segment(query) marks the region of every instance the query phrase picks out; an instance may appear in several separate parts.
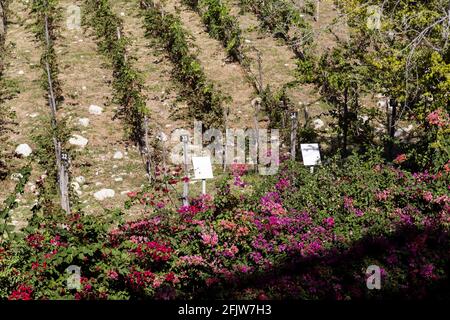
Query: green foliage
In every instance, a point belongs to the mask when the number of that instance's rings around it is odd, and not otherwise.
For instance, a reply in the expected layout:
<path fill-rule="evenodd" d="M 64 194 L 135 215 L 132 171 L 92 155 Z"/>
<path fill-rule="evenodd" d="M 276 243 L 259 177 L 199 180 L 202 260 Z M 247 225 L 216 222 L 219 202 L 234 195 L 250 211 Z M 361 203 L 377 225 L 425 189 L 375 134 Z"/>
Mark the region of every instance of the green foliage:
<path fill-rule="evenodd" d="M 26 166 L 19 170 L 18 175 L 18 181 L 15 188 L 13 193 L 4 201 L 3 205 L 3 209 L 0 209 L 0 239 L 6 234 L 9 239 L 13 237 L 15 233 L 14 232 L 15 226 L 10 224 L 11 219 L 10 212 L 17 207 L 17 195 L 23 194 L 25 186 L 28 181 L 31 174 L 31 166 Z"/>
<path fill-rule="evenodd" d="M 198 59 L 189 49 L 191 45 L 188 41 L 186 36 L 186 32 L 178 16 L 165 12 L 152 1 L 145 1 L 146 7 L 144 12 L 146 33 L 149 36 L 157 37 L 162 45 L 166 50 L 170 59 L 174 64 L 173 75 L 182 85 L 181 89 L 189 104 L 189 116 L 202 121 L 206 127 L 221 126 L 223 123 L 223 101 L 227 99 L 220 91 L 216 90 L 214 86 L 207 78 Z"/>
<path fill-rule="evenodd" d="M 5 47 L 5 33 L 2 34 L 0 34 L 0 108 L 0 144 L 2 147 L 0 150 L 0 181 L 4 180 L 10 172 L 10 162 L 13 155 L 10 149 L 11 145 L 9 134 L 14 131 L 14 128 L 16 124 L 14 121 L 15 117 L 15 113 L 10 108 L 5 105 L 5 102 L 13 97 L 18 92 L 14 82 L 4 78 L 4 60 L 7 55 L 7 51 Z M 8 8 L 9 4 L 9 0 L 0 2 L 3 15 L 0 18 L 6 33 L 7 25 L 7 18 L 9 14 Z"/>
<path fill-rule="evenodd" d="M 343 0 L 338 2 L 342 10 L 347 14 L 353 43 L 359 43 L 358 50 L 358 56 L 359 64 L 367 66 L 368 71 L 364 81 L 368 83 L 373 91 L 382 93 L 398 106 L 397 117 L 394 121 L 396 125 L 400 121 L 413 121 L 419 124 L 416 140 L 420 141 L 404 146 L 398 145 L 410 154 L 412 163 L 419 168 L 430 167 L 436 162 L 441 163 L 440 157 L 431 146 L 439 139 L 437 129 L 430 134 L 427 118 L 431 113 L 439 109 L 447 110 L 450 102 L 449 90 L 450 76 L 450 47 L 448 43 L 449 29 L 447 8 L 448 1 L 437 0 L 429 1 L 400 1 L 394 2 L 372 1 L 370 5 L 377 5 L 382 11 L 380 28 L 371 28 L 368 22 L 372 13 L 368 10 L 366 1 L 358 0 Z"/>
<path fill-rule="evenodd" d="M 144 131 L 143 122 L 144 116 L 148 115 L 149 111 L 146 105 L 146 98 L 142 92 L 144 87 L 142 77 L 137 70 L 133 68 L 132 63 L 133 58 L 127 52 L 127 47 L 130 41 L 122 34 L 122 21 L 112 10 L 108 0 L 90 0 L 85 3 L 83 18 L 84 24 L 88 25 L 95 30 L 98 40 L 99 50 L 110 59 L 113 67 L 113 75 L 114 101 L 120 105 L 117 116 L 125 120 L 126 128 L 126 135 L 135 143 L 142 148 L 144 144 Z"/>
<path fill-rule="evenodd" d="M 261 23 L 262 28 L 271 31 L 275 36 L 283 39 L 290 45 L 299 58 L 305 61 L 313 41 L 312 33 L 312 29 L 309 23 L 301 14 L 299 10 L 291 1 L 281 0 L 241 0 L 240 5 L 245 8 L 250 10 L 257 15 Z M 304 6 L 305 12 L 311 15 L 314 14 L 314 4 L 309 1 Z"/>
<path fill-rule="evenodd" d="M 242 48 L 241 31 L 239 27 L 237 19 L 230 14 L 230 8 L 220 0 L 184 0 L 184 2 L 198 12 L 201 16 L 203 22 L 206 26 L 210 36 L 221 41 L 223 45 L 226 49 L 229 56 L 236 61 L 240 61 L 243 59 L 242 52 Z"/>
<path fill-rule="evenodd" d="M 57 37 L 56 31 L 61 19 L 60 13 L 57 7 L 58 0 L 35 0 L 31 2 L 31 12 L 35 19 L 34 25 L 32 25 L 36 38 L 40 43 L 43 50 L 43 53 L 40 60 L 42 69 L 44 70 L 41 81 L 43 87 L 47 93 L 47 100 L 48 98 L 49 86 L 46 63 L 48 63 L 49 68 L 52 81 L 52 85 L 54 96 L 57 106 L 64 100 L 60 81 L 57 74 L 59 74 L 57 57 L 54 46 L 54 42 Z M 46 22 L 47 20 L 48 32 L 48 39 L 49 43 L 47 45 Z"/>

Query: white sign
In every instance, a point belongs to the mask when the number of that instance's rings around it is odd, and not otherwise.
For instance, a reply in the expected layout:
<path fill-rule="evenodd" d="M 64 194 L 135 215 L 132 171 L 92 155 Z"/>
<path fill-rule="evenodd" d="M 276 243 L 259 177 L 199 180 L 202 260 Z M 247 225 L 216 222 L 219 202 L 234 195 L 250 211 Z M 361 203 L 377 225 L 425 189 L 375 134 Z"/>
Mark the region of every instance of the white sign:
<path fill-rule="evenodd" d="M 314 166 L 319 165 L 321 164 L 321 160 L 319 146 L 318 144 L 301 144 L 301 149 L 303 160 L 304 166 Z"/>
<path fill-rule="evenodd" d="M 192 157 L 193 164 L 195 177 L 194 179 L 202 180 L 207 179 L 212 179 L 213 177 L 213 172 L 212 168 L 211 159 L 210 157 Z"/>

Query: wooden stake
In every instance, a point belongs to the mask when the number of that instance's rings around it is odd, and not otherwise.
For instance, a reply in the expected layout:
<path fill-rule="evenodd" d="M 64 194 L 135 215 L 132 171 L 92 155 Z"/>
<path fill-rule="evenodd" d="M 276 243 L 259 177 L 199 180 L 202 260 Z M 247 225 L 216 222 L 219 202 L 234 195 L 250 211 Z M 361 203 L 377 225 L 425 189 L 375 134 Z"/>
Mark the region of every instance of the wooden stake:
<path fill-rule="evenodd" d="M 146 163 L 146 171 L 148 176 L 149 182 L 150 183 L 152 183 L 152 169 L 151 158 L 149 141 L 148 136 L 148 126 L 149 128 L 148 121 L 148 117 L 144 115 L 144 132 L 145 130 L 144 137 L 144 142 L 145 146 L 144 147 L 144 151 Z"/>
<path fill-rule="evenodd" d="M 188 166 L 188 139 L 189 139 L 188 135 L 184 135 L 181 137 L 183 144 L 184 163 L 184 167 L 185 177 L 187 178 L 189 177 Z M 188 196 L 189 192 L 189 182 L 185 180 L 183 187 L 183 206 L 188 206 L 189 204 Z"/>
<path fill-rule="evenodd" d="M 291 115 L 291 134 L 290 138 L 291 150 L 291 158 L 294 162 L 296 159 L 296 154 L 297 140 L 298 120 L 298 113 L 296 112 L 292 112 Z"/>

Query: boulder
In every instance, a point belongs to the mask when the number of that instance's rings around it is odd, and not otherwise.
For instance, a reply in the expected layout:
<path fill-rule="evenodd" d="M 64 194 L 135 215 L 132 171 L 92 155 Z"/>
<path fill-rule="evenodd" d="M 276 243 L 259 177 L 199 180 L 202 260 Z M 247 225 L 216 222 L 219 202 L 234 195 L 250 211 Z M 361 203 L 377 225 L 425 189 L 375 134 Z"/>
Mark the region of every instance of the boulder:
<path fill-rule="evenodd" d="M 97 201 L 102 201 L 108 198 L 113 198 L 115 195 L 115 191 L 111 189 L 101 189 L 101 190 L 95 193 L 94 194 L 95 199 L 99 200 Z"/>
<path fill-rule="evenodd" d="M 324 123 L 321 119 L 316 119 L 313 121 L 314 127 L 314 129 L 317 130 L 321 129 L 325 124 Z"/>
<path fill-rule="evenodd" d="M 123 153 L 119 151 L 118 151 L 114 153 L 113 158 L 113 159 L 118 160 L 123 159 L 124 157 Z"/>
<path fill-rule="evenodd" d="M 31 147 L 27 144 L 20 144 L 15 150 L 15 152 L 16 154 L 24 157 L 28 157 L 32 152 L 32 151 Z"/>
<path fill-rule="evenodd" d="M 78 121 L 78 123 L 80 126 L 87 127 L 89 126 L 90 120 L 87 118 L 80 118 Z"/>
<path fill-rule="evenodd" d="M 79 135 L 75 134 L 69 139 L 69 143 L 72 145 L 79 146 L 77 147 L 83 148 L 87 145 L 88 141 L 89 140 Z"/>
<path fill-rule="evenodd" d="M 89 109 L 89 113 L 95 115 L 101 115 L 103 111 L 103 108 L 96 105 L 90 105 Z"/>
<path fill-rule="evenodd" d="M 77 176 L 75 179 L 76 182 L 80 185 L 84 185 L 86 181 L 85 177 L 81 176 Z"/>

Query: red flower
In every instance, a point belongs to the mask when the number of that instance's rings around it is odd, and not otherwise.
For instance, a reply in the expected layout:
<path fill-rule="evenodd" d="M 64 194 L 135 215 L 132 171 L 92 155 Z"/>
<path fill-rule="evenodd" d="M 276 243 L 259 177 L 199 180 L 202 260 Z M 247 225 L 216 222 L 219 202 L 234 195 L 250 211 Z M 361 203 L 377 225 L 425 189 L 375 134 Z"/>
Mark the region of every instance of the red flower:
<path fill-rule="evenodd" d="M 393 162 L 397 164 L 400 164 L 406 161 L 407 160 L 407 156 L 405 154 L 401 154 L 399 155 L 395 158 Z"/>
<path fill-rule="evenodd" d="M 133 198 L 137 197 L 137 192 L 128 192 L 127 195 L 128 197 L 133 199 Z"/>
<path fill-rule="evenodd" d="M 31 286 L 24 284 L 20 284 L 18 288 L 19 289 L 14 290 L 8 298 L 10 300 L 32 300 L 33 289 Z"/>
<path fill-rule="evenodd" d="M 167 274 L 165 278 L 166 281 L 169 282 L 173 282 L 176 278 L 174 273 L 172 272 L 171 272 Z"/>
<path fill-rule="evenodd" d="M 186 183 L 188 183 L 190 181 L 189 177 L 183 177 L 181 180 Z"/>
<path fill-rule="evenodd" d="M 260 293 L 257 298 L 259 300 L 269 300 L 269 299 L 265 293 Z"/>
<path fill-rule="evenodd" d="M 450 160 L 448 163 L 444 165 L 444 169 L 446 173 L 450 173 Z"/>

